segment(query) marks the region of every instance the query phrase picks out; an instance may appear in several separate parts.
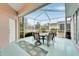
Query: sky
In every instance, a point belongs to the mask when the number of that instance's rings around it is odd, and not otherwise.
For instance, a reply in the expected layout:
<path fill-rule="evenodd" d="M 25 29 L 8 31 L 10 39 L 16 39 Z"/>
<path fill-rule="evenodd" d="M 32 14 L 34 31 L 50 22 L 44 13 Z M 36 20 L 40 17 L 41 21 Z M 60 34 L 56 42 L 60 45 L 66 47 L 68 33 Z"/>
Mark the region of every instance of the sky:
<path fill-rule="evenodd" d="M 65 4 L 63 3 L 52 3 L 50 4 L 49 4 L 43 7 L 36 11 L 31 13 L 32 14 L 26 15 L 24 19 L 28 19 L 26 20 L 28 21 L 25 20 L 25 22 L 29 22 L 28 23 L 32 25 L 35 24 L 36 24 L 37 20 L 38 21 L 42 23 L 47 23 L 49 19 L 50 18 L 52 22 L 63 21 L 64 19 L 59 20 L 61 19 L 55 19 L 59 17 L 60 18 L 64 18 L 65 16 L 65 12 L 58 12 L 46 11 L 41 11 L 44 10 L 48 10 L 46 9 L 55 10 L 64 10 L 65 11 Z M 47 17 L 48 14 L 49 18 Z M 45 14 L 46 12 L 47 14 L 47 15 Z M 34 21 L 35 18 L 36 21 Z M 39 15 L 39 16 L 38 17 L 38 15 Z"/>

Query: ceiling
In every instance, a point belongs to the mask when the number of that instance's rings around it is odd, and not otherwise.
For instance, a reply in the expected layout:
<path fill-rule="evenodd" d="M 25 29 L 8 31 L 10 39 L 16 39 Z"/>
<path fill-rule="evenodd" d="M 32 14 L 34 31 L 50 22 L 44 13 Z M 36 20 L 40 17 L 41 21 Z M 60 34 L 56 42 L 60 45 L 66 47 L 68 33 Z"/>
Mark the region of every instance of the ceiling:
<path fill-rule="evenodd" d="M 21 8 L 23 7 L 24 3 L 8 3 L 13 9 L 17 11 Z M 37 7 L 42 5 L 42 3 L 34 3 L 33 5 L 34 7 L 32 8 Z"/>
<path fill-rule="evenodd" d="M 18 11 L 23 5 L 23 3 L 8 3 L 14 10 Z"/>
<path fill-rule="evenodd" d="M 28 8 L 29 6 L 29 5 L 32 5 L 30 4 L 28 5 L 26 2 L 26 4 L 24 3 L 8 3 L 8 5 L 16 11 L 18 11 L 19 15 L 17 16 L 20 16 L 33 12 L 33 11 L 38 9 L 48 4 L 42 3 L 34 3 L 33 2 L 32 7 Z"/>

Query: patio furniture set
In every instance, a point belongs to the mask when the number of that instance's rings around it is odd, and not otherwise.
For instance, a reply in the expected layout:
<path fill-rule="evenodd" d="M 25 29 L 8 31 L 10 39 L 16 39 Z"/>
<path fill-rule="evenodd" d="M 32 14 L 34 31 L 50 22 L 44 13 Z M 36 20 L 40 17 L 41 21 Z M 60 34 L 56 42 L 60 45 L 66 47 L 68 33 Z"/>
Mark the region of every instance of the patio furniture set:
<path fill-rule="evenodd" d="M 47 44 L 48 48 L 50 44 L 50 40 L 52 40 L 52 43 L 54 43 L 54 38 L 56 35 L 56 34 L 52 32 L 48 33 L 40 33 L 36 32 L 33 34 L 35 41 L 36 39 L 35 45 L 38 46 L 42 44 L 42 43 L 43 42 L 43 45 L 45 40 L 47 41 Z M 42 42 L 41 41 L 39 40 L 42 40 Z M 54 45 L 55 44 L 53 44 L 53 45 Z"/>

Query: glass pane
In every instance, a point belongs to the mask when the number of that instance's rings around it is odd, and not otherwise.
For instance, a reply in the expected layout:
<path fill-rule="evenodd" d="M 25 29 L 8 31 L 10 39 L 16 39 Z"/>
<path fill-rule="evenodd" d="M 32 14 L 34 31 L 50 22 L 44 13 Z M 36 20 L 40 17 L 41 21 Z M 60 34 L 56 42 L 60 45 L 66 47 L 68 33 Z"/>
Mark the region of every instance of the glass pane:
<path fill-rule="evenodd" d="M 77 38 L 79 44 L 79 11 L 78 9 L 77 18 Z"/>
<path fill-rule="evenodd" d="M 20 38 L 23 38 L 24 36 L 24 22 L 23 17 L 20 17 L 19 20 L 19 26 Z"/>
<path fill-rule="evenodd" d="M 20 32 L 20 38 L 24 38 L 24 32 Z"/>
<path fill-rule="evenodd" d="M 74 39 L 76 42 L 77 44 L 77 37 L 76 26 L 76 12 L 73 17 L 74 25 Z"/>

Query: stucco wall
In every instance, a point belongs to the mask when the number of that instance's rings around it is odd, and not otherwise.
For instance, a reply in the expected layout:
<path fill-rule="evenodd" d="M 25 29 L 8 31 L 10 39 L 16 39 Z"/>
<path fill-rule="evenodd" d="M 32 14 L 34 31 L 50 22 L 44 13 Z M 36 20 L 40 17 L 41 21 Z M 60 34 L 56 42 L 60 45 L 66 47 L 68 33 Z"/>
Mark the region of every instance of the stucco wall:
<path fill-rule="evenodd" d="M 0 2 L 0 48 L 3 47 L 9 43 L 9 19 L 10 17 L 14 19 L 15 19 L 16 23 L 15 26 L 16 24 L 16 29 L 15 27 L 16 31 L 16 35 L 17 34 L 17 22 L 18 18 L 16 12 L 7 4 L 1 4 Z M 17 37 L 18 36 L 16 36 L 16 37 Z"/>

